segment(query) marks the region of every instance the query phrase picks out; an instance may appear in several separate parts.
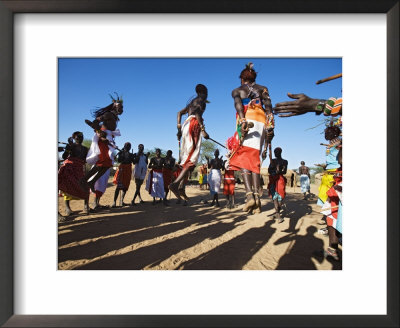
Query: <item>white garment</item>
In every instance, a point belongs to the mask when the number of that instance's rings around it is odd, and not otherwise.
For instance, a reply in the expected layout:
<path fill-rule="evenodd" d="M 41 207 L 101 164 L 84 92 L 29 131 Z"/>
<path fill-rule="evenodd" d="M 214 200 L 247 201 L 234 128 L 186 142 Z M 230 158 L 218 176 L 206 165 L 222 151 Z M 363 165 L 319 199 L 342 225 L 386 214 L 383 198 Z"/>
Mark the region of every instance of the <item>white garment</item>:
<path fill-rule="evenodd" d="M 137 164 L 135 164 L 133 172 L 133 177 L 136 179 L 144 180 L 146 175 L 147 169 L 146 156 L 143 154 L 139 156 L 139 160 Z"/>
<path fill-rule="evenodd" d="M 300 180 L 301 192 L 304 193 L 310 190 L 310 180 L 308 176 L 309 175 L 303 174 L 300 176 Z"/>
<path fill-rule="evenodd" d="M 110 169 L 109 169 L 95 182 L 94 187 L 95 191 L 98 191 L 104 194 L 108 185 L 108 181 L 110 174 Z"/>
<path fill-rule="evenodd" d="M 100 151 L 100 149 L 98 145 L 99 137 L 96 132 L 92 138 L 92 142 L 86 158 L 86 162 L 89 164 L 94 165 L 97 163 L 99 157 Z M 115 144 L 114 142 L 114 138 L 115 136 L 119 136 L 121 135 L 119 129 L 115 130 L 116 131 L 104 130 L 107 134 L 106 138 L 110 141 L 111 144 Z M 108 154 L 112 162 L 113 165 L 114 163 L 115 151 L 115 148 L 110 145 L 108 145 L 109 150 Z"/>
<path fill-rule="evenodd" d="M 162 198 L 162 200 L 165 196 L 164 185 L 163 176 L 162 172 L 157 172 L 151 171 L 153 172 L 149 172 L 146 182 L 146 190 L 150 193 L 152 197 Z M 151 183 L 151 187 L 150 189 L 150 185 Z"/>
<path fill-rule="evenodd" d="M 190 162 L 194 165 L 196 165 L 200 152 L 201 140 L 202 138 L 200 133 L 197 143 L 198 144 L 194 144 L 194 140 L 193 140 L 189 130 L 191 120 L 196 119 L 194 115 L 190 115 L 184 122 L 181 128 L 182 133 L 180 155 L 180 160 L 179 164 L 184 165 L 186 161 Z M 194 152 L 193 150 L 194 147 Z"/>
<path fill-rule="evenodd" d="M 210 188 L 210 192 L 211 194 L 215 194 L 219 193 L 220 189 L 221 181 L 221 171 L 216 169 L 212 169 L 209 174 L 208 177 L 208 183 Z"/>

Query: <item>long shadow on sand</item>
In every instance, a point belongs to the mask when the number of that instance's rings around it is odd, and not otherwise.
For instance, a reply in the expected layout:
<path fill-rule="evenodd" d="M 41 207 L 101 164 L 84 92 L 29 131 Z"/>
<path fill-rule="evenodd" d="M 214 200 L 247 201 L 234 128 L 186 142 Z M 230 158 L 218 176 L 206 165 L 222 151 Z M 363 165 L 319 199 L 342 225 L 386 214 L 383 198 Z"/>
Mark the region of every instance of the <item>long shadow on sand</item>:
<path fill-rule="evenodd" d="M 200 243 L 206 239 L 215 239 L 235 228 L 238 223 L 246 218 L 245 216 L 241 216 L 234 219 L 230 222 L 219 222 L 189 232 L 183 235 L 154 244 L 149 246 L 145 246 L 121 255 L 117 255 L 102 259 L 96 261 L 85 265 L 83 265 L 75 269 L 84 270 L 99 269 L 116 270 L 127 269 L 125 270 L 142 269 L 149 266 L 157 266 L 163 261 L 185 249 L 189 248 Z"/>
<path fill-rule="evenodd" d="M 197 270 L 201 269 L 212 270 L 240 270 L 268 241 L 274 233 L 276 229 L 271 227 L 274 221 L 269 219 L 264 226 L 256 228 L 251 228 L 242 234 L 219 246 L 193 259 L 183 263 L 177 268 L 182 269 L 186 269 Z"/>
<path fill-rule="evenodd" d="M 193 216 L 182 216 L 182 206 L 177 206 L 163 207 L 162 205 L 156 206 L 145 204 L 138 210 L 130 208 L 118 208 L 109 213 L 101 213 L 105 216 L 98 217 L 94 217 L 60 225 L 60 227 L 65 228 L 66 232 L 58 235 L 59 247 L 71 244 L 66 247 L 60 248 L 58 254 L 58 261 L 63 262 L 69 260 L 89 259 L 103 255 L 111 251 L 116 251 L 127 246 L 137 243 L 157 238 L 161 238 L 165 235 L 190 227 L 194 230 L 197 226 L 206 225 L 216 225 L 216 230 L 210 230 L 210 234 L 201 230 L 204 234 L 203 239 L 208 238 L 213 238 L 213 233 L 219 232 L 224 233 L 235 227 L 235 225 L 246 218 L 237 211 L 227 211 L 219 208 L 211 207 L 207 207 L 202 204 L 194 204 L 191 209 L 193 210 Z M 219 217 L 230 214 L 238 212 L 238 216 L 231 225 L 219 223 Z M 181 247 L 185 248 L 190 247 L 183 243 Z M 221 230 L 217 227 L 225 227 Z"/>

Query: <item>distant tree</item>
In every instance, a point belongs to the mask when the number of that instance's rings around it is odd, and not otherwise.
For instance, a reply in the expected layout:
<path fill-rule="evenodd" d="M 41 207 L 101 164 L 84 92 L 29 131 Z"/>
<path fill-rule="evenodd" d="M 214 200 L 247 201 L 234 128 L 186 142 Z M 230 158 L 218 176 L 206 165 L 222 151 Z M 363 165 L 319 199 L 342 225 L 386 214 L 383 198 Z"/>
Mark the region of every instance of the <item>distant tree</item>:
<path fill-rule="evenodd" d="M 215 150 L 218 148 L 212 141 L 207 140 L 203 140 L 201 144 L 200 152 L 199 163 L 203 163 L 206 162 L 206 157 L 211 158 L 213 158 Z"/>
<path fill-rule="evenodd" d="M 146 153 L 150 153 L 149 158 L 149 159 L 156 156 L 156 151 L 157 147 L 152 148 L 154 149 L 148 150 L 150 149 L 145 149 L 144 151 L 145 155 Z M 164 157 L 166 156 L 166 153 L 167 151 L 160 148 L 161 152 L 161 156 Z"/>
<path fill-rule="evenodd" d="M 84 139 L 82 143 L 82 145 L 88 148 L 90 148 L 92 141 L 91 139 Z"/>
<path fill-rule="evenodd" d="M 322 173 L 324 170 L 324 168 L 320 167 L 316 166 L 318 167 L 310 167 L 311 183 L 314 183 L 315 181 L 315 175 L 319 173 Z"/>

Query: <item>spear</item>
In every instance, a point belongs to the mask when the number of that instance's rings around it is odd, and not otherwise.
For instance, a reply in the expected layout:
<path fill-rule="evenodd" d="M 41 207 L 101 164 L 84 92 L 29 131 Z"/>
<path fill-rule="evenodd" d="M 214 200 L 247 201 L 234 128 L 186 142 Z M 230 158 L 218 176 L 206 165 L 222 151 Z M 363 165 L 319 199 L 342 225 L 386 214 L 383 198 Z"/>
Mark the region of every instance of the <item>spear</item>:
<path fill-rule="evenodd" d="M 317 81 L 316 84 L 320 84 L 325 82 L 339 78 L 343 77 L 342 76 L 342 73 L 341 73 L 334 75 L 330 77 L 325 78 Z"/>
<path fill-rule="evenodd" d="M 209 141 L 210 140 L 224 148 L 227 149 L 225 145 L 224 147 L 224 145 L 209 137 Z"/>

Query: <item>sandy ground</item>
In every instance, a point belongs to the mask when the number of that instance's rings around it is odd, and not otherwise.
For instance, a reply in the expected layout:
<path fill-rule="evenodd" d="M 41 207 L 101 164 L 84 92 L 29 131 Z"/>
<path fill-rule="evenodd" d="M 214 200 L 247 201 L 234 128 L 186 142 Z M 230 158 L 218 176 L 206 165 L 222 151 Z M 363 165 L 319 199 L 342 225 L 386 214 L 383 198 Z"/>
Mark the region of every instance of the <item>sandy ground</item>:
<path fill-rule="evenodd" d="M 175 196 L 170 197 L 170 206 L 166 207 L 162 203 L 151 205 L 152 199 L 142 186 L 141 194 L 146 203 L 133 207 L 129 206 L 103 210 L 87 215 L 79 214 L 83 207 L 83 201 L 71 201 L 71 209 L 75 212 L 68 221 L 58 224 L 58 257 L 59 269 L 98 270 L 137 270 L 141 269 L 162 270 L 184 269 L 225 270 L 268 270 L 272 269 L 291 270 L 333 270 L 342 268 L 341 262 L 323 258 L 322 250 L 328 246 L 328 236 L 318 234 L 318 229 L 325 226 L 315 199 L 304 201 L 299 188 L 287 188 L 286 204 L 288 212 L 283 223 L 277 223 L 273 218 L 273 202 L 264 194 L 262 198 L 262 214 L 246 215 L 242 210 L 245 195 L 243 185 L 236 185 L 236 203 L 240 206 L 231 210 L 225 208 L 226 203 L 225 196 L 220 192 L 220 208 L 203 204 L 202 200 L 210 198 L 208 191 L 200 190 L 198 186 L 187 186 L 186 191 L 190 199 L 190 206 L 177 205 Z M 111 205 L 115 189 L 110 180 L 108 189 L 101 199 L 101 205 Z M 126 204 L 132 200 L 136 185 L 132 182 L 125 199 Z M 63 198 L 59 197 L 59 210 L 61 214 L 65 213 Z M 317 194 L 317 187 L 312 184 L 311 192 Z M 90 205 L 94 198 L 91 194 Z"/>

